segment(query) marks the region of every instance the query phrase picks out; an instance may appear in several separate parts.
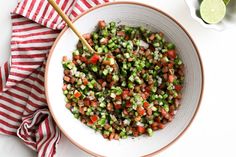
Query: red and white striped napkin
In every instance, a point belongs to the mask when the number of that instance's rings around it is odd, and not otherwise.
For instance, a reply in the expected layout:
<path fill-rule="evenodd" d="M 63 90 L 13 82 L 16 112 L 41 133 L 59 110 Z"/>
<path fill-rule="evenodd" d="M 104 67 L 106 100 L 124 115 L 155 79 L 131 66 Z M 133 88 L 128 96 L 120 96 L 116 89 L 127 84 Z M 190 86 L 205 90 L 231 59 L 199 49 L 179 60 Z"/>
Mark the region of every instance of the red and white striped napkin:
<path fill-rule="evenodd" d="M 63 21 L 46 0 L 22 0 L 15 9 L 12 14 L 12 28 L 11 51 L 11 61 L 7 61 L 4 65 L 0 65 L 0 133 L 10 135 L 15 135 L 22 139 L 27 146 L 38 152 L 38 157 L 50 157 L 54 156 L 56 150 L 56 146 L 60 139 L 60 131 L 56 126 L 48 110 L 48 109 L 45 97 L 44 84 L 44 74 L 46 57 L 53 43 L 60 31 L 65 25 Z M 110 0 L 55 0 L 63 10 L 72 20 L 81 13 L 94 6 L 108 1 Z"/>

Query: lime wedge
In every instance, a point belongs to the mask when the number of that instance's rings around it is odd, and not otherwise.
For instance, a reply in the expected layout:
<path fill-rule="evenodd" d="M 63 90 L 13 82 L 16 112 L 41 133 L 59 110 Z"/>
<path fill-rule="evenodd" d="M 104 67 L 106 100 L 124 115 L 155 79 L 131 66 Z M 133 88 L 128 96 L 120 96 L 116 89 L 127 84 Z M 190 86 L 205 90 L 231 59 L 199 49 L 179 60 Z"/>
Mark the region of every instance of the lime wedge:
<path fill-rule="evenodd" d="M 223 0 L 225 4 L 226 5 L 231 1 L 229 0 Z"/>
<path fill-rule="evenodd" d="M 213 24 L 220 22 L 224 17 L 226 13 L 226 8 L 225 3 L 221 0 L 203 0 L 200 6 L 200 13 L 201 17 L 206 23 Z"/>

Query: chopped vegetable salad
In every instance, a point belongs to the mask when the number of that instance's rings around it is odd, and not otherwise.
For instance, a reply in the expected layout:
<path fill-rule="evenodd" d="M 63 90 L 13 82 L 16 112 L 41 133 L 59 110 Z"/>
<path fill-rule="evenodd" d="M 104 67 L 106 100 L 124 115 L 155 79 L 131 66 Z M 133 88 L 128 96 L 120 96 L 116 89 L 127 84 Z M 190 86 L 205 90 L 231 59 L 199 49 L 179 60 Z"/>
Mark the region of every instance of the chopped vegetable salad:
<path fill-rule="evenodd" d="M 177 110 L 180 105 L 181 93 L 184 81 L 184 64 L 176 52 L 175 45 L 164 38 L 164 34 L 160 32 L 153 32 L 142 27 L 133 27 L 122 25 L 117 25 L 114 21 L 107 24 L 102 19 L 98 24 L 96 31 L 83 35 L 89 44 L 95 49 L 96 53 L 92 53 L 79 41 L 76 49 L 73 53 L 73 59 L 68 59 L 65 55 L 62 62 L 64 69 L 64 80 L 63 91 L 65 96 L 66 106 L 76 118 L 86 125 L 99 132 L 106 138 L 110 140 L 115 139 L 126 138 L 129 136 L 139 136 L 143 134 L 152 135 L 154 131 L 164 128 L 167 123 L 172 121 Z"/>

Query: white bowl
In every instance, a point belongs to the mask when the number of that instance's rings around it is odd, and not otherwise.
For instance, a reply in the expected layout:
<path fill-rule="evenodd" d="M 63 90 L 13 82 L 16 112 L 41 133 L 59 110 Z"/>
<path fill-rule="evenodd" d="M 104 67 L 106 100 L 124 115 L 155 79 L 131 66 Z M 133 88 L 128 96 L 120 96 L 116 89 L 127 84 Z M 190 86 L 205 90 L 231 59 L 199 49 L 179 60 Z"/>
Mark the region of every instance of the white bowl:
<path fill-rule="evenodd" d="M 220 23 L 216 24 L 208 24 L 203 21 L 199 16 L 199 11 L 200 1 L 202 0 L 185 0 L 185 1 L 188 6 L 189 7 L 192 18 L 199 22 L 203 27 L 213 29 L 219 31 L 223 31 L 223 30 L 231 28 L 235 28 L 236 26 L 236 2 L 235 0 L 231 0 L 229 4 L 227 6 L 227 10 L 226 15 L 222 21 Z"/>
<path fill-rule="evenodd" d="M 162 150 L 175 141 L 185 131 L 192 121 L 196 113 L 199 106 L 203 90 L 203 71 L 200 56 L 195 44 L 184 28 L 176 21 L 168 15 L 160 10 L 140 3 L 124 2 L 115 2 L 96 7 L 82 14 L 74 23 L 79 30 L 83 33 L 85 33 L 93 31 L 99 20 L 103 19 L 107 22 L 114 21 L 124 24 L 134 26 L 143 26 L 152 30 L 153 31 L 160 31 L 164 33 L 166 37 L 166 39 L 175 43 L 177 47 L 177 51 L 186 66 L 185 71 L 186 76 L 183 94 L 182 104 L 176 115 L 174 120 L 170 123 L 161 131 L 156 131 L 152 137 L 142 136 L 141 137 L 109 141 L 105 139 L 98 133 L 86 126 L 76 119 L 73 116 L 65 107 L 64 95 L 62 91 L 63 81 L 63 68 L 61 64 L 62 57 L 66 55 L 71 57 L 71 52 L 75 50 L 78 39 L 74 33 L 70 29 L 66 28 L 60 34 L 53 46 L 49 55 L 46 68 L 45 81 L 46 94 L 49 108 L 55 121 L 64 134 L 76 145 L 85 151 L 96 156 L 129 157 L 133 157 L 149 155 L 153 154 Z"/>

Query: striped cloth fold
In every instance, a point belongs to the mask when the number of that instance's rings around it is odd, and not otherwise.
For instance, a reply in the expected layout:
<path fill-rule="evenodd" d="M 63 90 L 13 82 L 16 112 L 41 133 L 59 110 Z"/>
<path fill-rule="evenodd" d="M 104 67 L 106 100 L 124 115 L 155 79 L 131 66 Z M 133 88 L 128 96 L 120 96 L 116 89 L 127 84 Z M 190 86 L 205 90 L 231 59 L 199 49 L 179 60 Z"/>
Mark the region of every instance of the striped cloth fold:
<path fill-rule="evenodd" d="M 45 94 L 44 83 L 44 73 L 47 54 L 60 31 L 66 25 L 63 21 L 46 0 L 22 0 L 17 6 L 12 15 L 12 28 L 11 51 L 11 61 L 6 61 L 4 65 L 0 65 L 0 134 L 15 135 L 22 139 L 27 146 L 38 152 L 38 157 L 51 157 L 55 155 L 57 145 L 61 137 L 59 129 L 56 126 L 48 110 Z M 96 5 L 108 2 L 108 0 L 55 0 L 61 8 L 72 20 L 78 16 L 79 14 Z"/>

